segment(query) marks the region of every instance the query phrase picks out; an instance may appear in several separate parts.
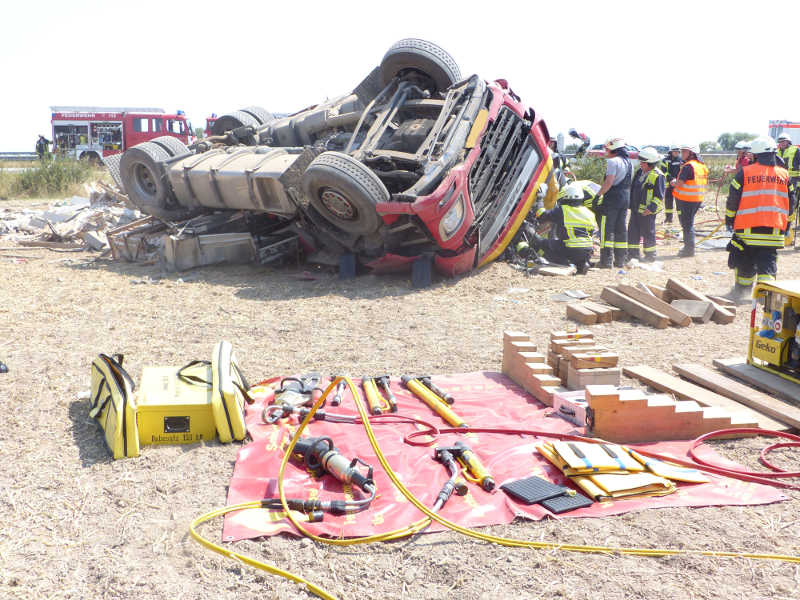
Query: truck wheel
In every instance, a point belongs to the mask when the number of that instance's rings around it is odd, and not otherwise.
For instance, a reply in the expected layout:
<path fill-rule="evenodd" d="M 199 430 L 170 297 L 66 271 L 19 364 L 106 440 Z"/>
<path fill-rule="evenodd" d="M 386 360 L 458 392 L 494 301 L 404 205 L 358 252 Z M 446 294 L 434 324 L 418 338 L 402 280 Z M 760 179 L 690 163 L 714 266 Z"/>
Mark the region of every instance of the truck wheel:
<path fill-rule="evenodd" d="M 461 79 L 459 67 L 451 55 L 437 45 L 424 40 L 413 38 L 407 38 L 397 42 L 387 51 L 382 60 L 380 66 L 381 75 L 384 86 L 404 70 L 411 69 L 418 71 L 428 76 L 436 86 L 435 92 L 444 90 Z"/>
<path fill-rule="evenodd" d="M 216 120 L 211 129 L 211 135 L 221 135 L 228 131 L 244 126 L 250 126 L 256 128 L 259 126 L 259 122 L 253 115 L 248 112 L 242 111 L 235 111 L 231 113 L 223 115 Z"/>
<path fill-rule="evenodd" d="M 344 153 L 329 151 L 321 154 L 310 163 L 302 177 L 303 188 L 312 206 L 330 223 L 347 233 L 363 235 L 374 233 L 383 223 L 376 210 L 377 203 L 389 201 L 389 192 L 379 178 L 366 166 L 352 157 Z"/>
<path fill-rule="evenodd" d="M 120 174 L 124 189 L 132 203 L 145 213 L 166 220 L 182 220 L 191 216 L 194 212 L 178 205 L 167 178 L 163 171 L 162 163 L 170 158 L 168 152 L 156 143 L 146 142 L 137 145 L 125 151 L 120 162 Z"/>
<path fill-rule="evenodd" d="M 180 140 L 172 136 L 161 136 L 148 141 L 159 146 L 168 153 L 170 157 L 180 156 L 189 153 L 188 147 Z"/>
<path fill-rule="evenodd" d="M 262 126 L 274 120 L 275 118 L 270 112 L 261 107 L 255 106 L 252 106 L 241 109 L 241 111 L 248 114 L 255 118 Z"/>

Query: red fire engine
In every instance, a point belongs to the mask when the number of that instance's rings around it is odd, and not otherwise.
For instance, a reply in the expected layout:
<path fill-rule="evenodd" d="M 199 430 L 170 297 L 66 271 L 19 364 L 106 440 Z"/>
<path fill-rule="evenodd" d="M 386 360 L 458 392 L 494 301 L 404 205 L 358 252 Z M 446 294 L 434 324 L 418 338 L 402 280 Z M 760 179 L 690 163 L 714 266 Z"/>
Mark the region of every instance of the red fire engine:
<path fill-rule="evenodd" d="M 191 124 L 180 110 L 173 114 L 166 114 L 164 110 L 159 108 L 64 106 L 51 106 L 52 139 L 57 154 L 74 158 L 98 160 L 102 157 L 119 153 L 135 145 L 160 136 L 171 135 L 188 145 L 194 141 Z"/>
<path fill-rule="evenodd" d="M 794 145 L 800 145 L 800 122 L 796 122 L 784 120 L 769 120 L 769 135 L 775 139 L 781 134 L 788 134 Z"/>

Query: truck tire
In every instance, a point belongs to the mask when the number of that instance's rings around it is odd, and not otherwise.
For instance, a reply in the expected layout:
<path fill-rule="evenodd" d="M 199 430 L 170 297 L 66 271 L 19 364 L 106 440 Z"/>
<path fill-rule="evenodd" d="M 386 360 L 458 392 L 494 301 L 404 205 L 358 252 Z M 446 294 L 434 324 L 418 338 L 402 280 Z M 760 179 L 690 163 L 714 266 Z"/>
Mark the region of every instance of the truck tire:
<path fill-rule="evenodd" d="M 366 235 L 376 232 L 383 222 L 376 210 L 377 203 L 389 202 L 390 196 L 388 191 L 377 175 L 362 163 L 344 153 L 329 151 L 321 154 L 310 163 L 302 177 L 303 189 L 313 207 L 331 224 L 347 233 L 361 235 Z"/>
<path fill-rule="evenodd" d="M 247 112 L 243 111 L 235 111 L 231 113 L 223 115 L 216 120 L 211 129 L 211 135 L 221 135 L 228 131 L 244 126 L 250 126 L 256 128 L 259 126 L 259 122 L 254 116 Z"/>
<path fill-rule="evenodd" d="M 393 44 L 383 57 L 380 66 L 381 75 L 384 86 L 388 84 L 392 79 L 406 69 L 411 69 L 421 72 L 429 77 L 434 83 L 436 87 L 434 92 L 443 91 L 461 79 L 459 67 L 451 55 L 437 45 L 424 40 L 413 38 L 407 38 Z"/>
<path fill-rule="evenodd" d="M 257 120 L 261 126 L 265 125 L 274 120 L 275 118 L 270 112 L 261 107 L 255 106 L 252 106 L 244 108 L 239 112 L 243 112 L 249 114 Z"/>
<path fill-rule="evenodd" d="M 169 153 L 159 145 L 151 142 L 136 145 L 123 153 L 120 163 L 120 175 L 124 189 L 132 203 L 145 213 L 166 220 L 182 220 L 193 216 L 196 212 L 180 206 L 175 198 L 168 180 L 163 170 L 162 163 L 170 158 Z"/>
<path fill-rule="evenodd" d="M 149 140 L 149 142 L 156 144 L 166 151 L 170 157 L 180 156 L 189 153 L 188 147 L 180 140 L 172 136 L 162 136 Z"/>

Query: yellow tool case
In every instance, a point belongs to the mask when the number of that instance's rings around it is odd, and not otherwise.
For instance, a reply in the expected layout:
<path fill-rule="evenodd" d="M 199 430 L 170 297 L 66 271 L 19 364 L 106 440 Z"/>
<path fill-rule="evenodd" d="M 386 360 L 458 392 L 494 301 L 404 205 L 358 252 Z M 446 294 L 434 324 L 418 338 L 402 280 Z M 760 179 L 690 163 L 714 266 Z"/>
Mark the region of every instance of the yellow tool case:
<path fill-rule="evenodd" d="M 194 361 L 183 368 L 171 367 L 144 367 L 138 397 L 138 429 L 140 443 L 144 445 L 193 443 L 213 440 L 216 435 L 216 426 L 212 409 L 211 369 L 206 361 Z"/>
<path fill-rule="evenodd" d="M 93 362 L 91 368 L 91 405 L 89 416 L 97 420 L 104 432 L 105 441 L 114 458 L 135 457 L 139 455 L 139 440 L 136 415 L 137 407 L 132 393 L 136 385 L 122 366 L 123 356 L 119 354 L 111 356 L 100 354 Z"/>

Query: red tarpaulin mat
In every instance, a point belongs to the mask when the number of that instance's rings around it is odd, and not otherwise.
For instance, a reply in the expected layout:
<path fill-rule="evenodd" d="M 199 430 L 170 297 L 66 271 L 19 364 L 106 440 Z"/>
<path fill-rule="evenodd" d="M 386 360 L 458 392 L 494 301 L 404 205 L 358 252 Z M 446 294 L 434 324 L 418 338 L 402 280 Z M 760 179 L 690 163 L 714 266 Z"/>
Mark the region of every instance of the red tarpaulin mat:
<path fill-rule="evenodd" d="M 574 488 L 561 472 L 540 456 L 534 447 L 542 441 L 529 436 L 475 433 L 442 435 L 433 447 L 411 446 L 403 442 L 404 436 L 416 428 L 410 424 L 384 424 L 373 420 L 375 435 L 388 461 L 406 487 L 429 507 L 449 475 L 443 465 L 432 459 L 434 446 L 451 446 L 460 439 L 474 450 L 496 481 L 496 489 L 490 494 L 470 482 L 467 496 L 452 496 L 440 514 L 465 527 L 509 523 L 519 516 L 535 520 L 554 515 L 539 505 L 526 505 L 513 500 L 498 488 L 504 483 L 534 475 Z M 584 434 L 584 430 L 560 418 L 503 375 L 492 371 L 434 377 L 434 381 L 457 398 L 452 408 L 471 426 L 521 428 L 561 433 Z M 341 453 L 348 458 L 358 457 L 374 466 L 378 495 L 367 511 L 345 516 L 326 515 L 323 522 L 305 524 L 312 533 L 337 537 L 360 537 L 399 529 L 425 516 L 398 492 L 380 466 L 361 424 L 336 424 L 314 420 L 303 434 L 307 436 L 330 436 Z M 263 400 L 247 407 L 246 420 L 253 441 L 240 449 L 229 488 L 228 505 L 278 496 L 277 477 L 284 449 L 299 424 L 294 418 L 272 425 L 263 424 L 261 417 Z M 643 508 L 764 504 L 786 499 L 776 488 L 713 475 L 711 484 L 680 484 L 676 492 L 667 496 L 596 502 L 592 506 L 559 515 L 567 517 L 597 517 L 615 515 Z M 230 541 L 297 531 L 279 511 L 250 509 L 226 515 L 222 540 Z M 317 481 L 292 459 L 286 467 L 284 482 L 286 498 L 344 499 L 342 484 L 327 474 Z M 396 378 L 391 381 L 401 414 L 417 417 L 443 428 L 448 426 L 424 404 L 409 393 Z M 630 445 L 686 459 L 690 441 L 678 441 Z M 326 406 L 327 412 L 357 415 L 350 392 L 346 390 L 341 407 Z M 705 446 L 699 450 L 721 466 L 739 467 Z M 445 529 L 434 521 L 429 531 Z M 355 498 L 361 497 L 359 488 L 351 491 Z"/>

